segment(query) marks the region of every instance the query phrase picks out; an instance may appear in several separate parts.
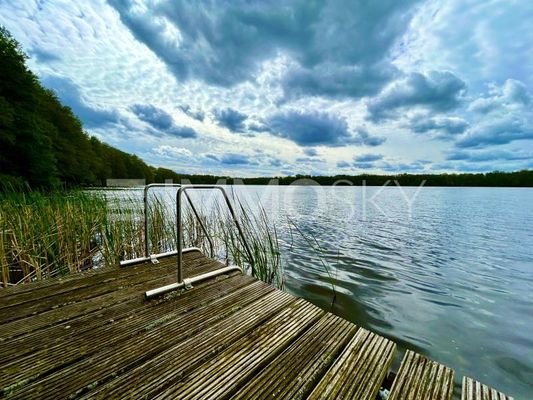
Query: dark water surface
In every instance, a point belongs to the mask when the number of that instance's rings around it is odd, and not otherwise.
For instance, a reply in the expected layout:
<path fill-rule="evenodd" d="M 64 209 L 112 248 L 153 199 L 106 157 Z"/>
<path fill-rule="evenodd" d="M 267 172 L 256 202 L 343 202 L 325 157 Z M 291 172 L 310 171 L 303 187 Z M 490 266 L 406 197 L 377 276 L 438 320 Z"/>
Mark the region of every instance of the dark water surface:
<path fill-rule="evenodd" d="M 471 376 L 520 399 L 533 399 L 533 190 L 517 188 L 431 188 L 295 187 L 264 188 L 247 186 L 234 188 L 238 195 L 250 203 L 259 198 L 269 213 L 277 220 L 283 245 L 283 256 L 286 262 L 286 284 L 288 290 L 362 326 L 392 339 L 403 348 L 413 349 L 455 369 L 457 380 L 463 375 Z M 323 250 L 311 249 L 315 238 Z M 301 229 L 305 237 L 291 229 L 292 224 Z M 334 285 L 336 297 L 332 305 Z"/>

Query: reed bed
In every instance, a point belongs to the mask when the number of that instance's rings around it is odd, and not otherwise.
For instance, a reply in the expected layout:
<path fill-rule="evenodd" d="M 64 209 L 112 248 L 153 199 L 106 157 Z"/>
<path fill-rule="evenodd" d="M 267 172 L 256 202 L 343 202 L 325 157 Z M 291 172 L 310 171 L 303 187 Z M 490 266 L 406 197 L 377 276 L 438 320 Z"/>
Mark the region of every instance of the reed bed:
<path fill-rule="evenodd" d="M 144 219 L 142 197 L 129 191 L 79 191 L 48 193 L 32 192 L 0 192 L 0 280 L 2 286 L 14 285 L 97 268 L 116 268 L 120 260 L 144 256 Z M 220 204 L 207 208 L 200 207 L 199 217 L 213 239 L 213 253 L 196 217 L 188 207 L 184 206 L 183 223 L 184 233 L 183 242 L 184 247 L 200 247 L 204 252 L 227 263 L 234 263 L 243 267 L 257 278 L 281 288 L 283 284 L 283 273 L 276 230 L 261 207 L 259 213 L 252 213 L 251 209 L 234 199 L 238 220 L 246 236 L 252 255 L 248 254 L 240 239 L 233 220 Z M 149 215 L 148 238 L 151 253 L 159 253 L 175 249 L 176 227 L 175 206 L 162 194 L 150 198 L 148 210 Z"/>
<path fill-rule="evenodd" d="M 264 208 L 260 207 L 254 212 L 244 203 L 237 201 L 237 218 L 249 247 L 250 255 L 244 246 L 235 227 L 230 215 L 225 215 L 225 218 L 219 221 L 217 233 L 219 240 L 219 246 L 224 249 L 226 257 L 233 258 L 237 265 L 247 265 L 251 274 L 261 280 L 270 283 L 279 288 L 283 288 L 283 271 L 277 231 L 276 227 L 270 220 Z M 218 215 L 223 215 L 224 207 L 217 203 L 216 210 Z"/>

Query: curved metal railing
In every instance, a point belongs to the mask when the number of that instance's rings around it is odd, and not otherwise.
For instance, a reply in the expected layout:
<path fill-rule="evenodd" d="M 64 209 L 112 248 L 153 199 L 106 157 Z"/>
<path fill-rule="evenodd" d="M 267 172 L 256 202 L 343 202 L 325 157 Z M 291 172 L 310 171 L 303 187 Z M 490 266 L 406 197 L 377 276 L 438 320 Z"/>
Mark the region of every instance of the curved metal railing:
<path fill-rule="evenodd" d="M 177 190 L 176 198 L 177 232 L 177 278 L 178 282 L 183 282 L 182 269 L 182 248 L 183 228 L 181 216 L 182 214 L 181 205 L 182 201 L 181 196 L 183 193 L 187 198 L 191 205 L 192 204 L 191 200 L 186 191 L 195 190 L 219 190 L 222 194 L 229 211 L 238 231 L 241 240 L 249 259 L 253 271 L 254 268 L 254 262 L 252 253 L 240 224 L 236 216 L 234 209 L 224 188 L 217 185 L 183 185 Z"/>
<path fill-rule="evenodd" d="M 201 218 L 191 198 L 187 192 L 194 190 L 217 190 L 221 192 L 232 219 L 236 227 L 243 246 L 246 252 L 253 272 L 254 266 L 254 261 L 252 252 L 244 234 L 244 232 L 238 220 L 234 209 L 225 190 L 222 186 L 214 185 L 192 185 L 170 184 L 149 184 L 144 187 L 144 228 L 145 250 L 145 257 L 138 258 L 121 262 L 121 266 L 125 266 L 148 261 L 157 262 L 157 257 L 161 257 L 177 255 L 177 282 L 173 284 L 154 289 L 146 292 L 144 297 L 149 298 L 154 297 L 176 289 L 189 287 L 193 283 L 233 271 L 242 271 L 241 267 L 235 266 L 224 267 L 220 269 L 186 279 L 183 276 L 182 265 L 183 253 L 187 251 L 201 250 L 197 248 L 191 248 L 183 249 L 182 195 L 184 195 L 209 243 L 212 257 L 214 254 L 214 247 L 212 239 Z M 176 241 L 177 250 L 165 253 L 150 255 L 148 209 L 149 204 L 148 197 L 150 189 L 157 187 L 174 187 L 178 188 L 176 196 L 176 222 L 177 226 Z"/>
<path fill-rule="evenodd" d="M 148 194 L 150 189 L 160 187 L 165 187 L 167 188 L 172 187 L 179 188 L 183 185 L 179 184 L 165 184 L 154 183 L 145 186 L 143 195 L 144 211 L 144 234 L 145 254 L 145 258 L 150 258 L 149 230 L 148 210 L 149 202 Z M 214 255 L 214 247 L 213 242 L 205 226 L 202 221 L 198 212 L 192 201 L 192 200 L 188 194 L 185 195 L 191 208 L 202 230 L 208 241 L 210 249 L 210 256 L 213 257 Z"/>

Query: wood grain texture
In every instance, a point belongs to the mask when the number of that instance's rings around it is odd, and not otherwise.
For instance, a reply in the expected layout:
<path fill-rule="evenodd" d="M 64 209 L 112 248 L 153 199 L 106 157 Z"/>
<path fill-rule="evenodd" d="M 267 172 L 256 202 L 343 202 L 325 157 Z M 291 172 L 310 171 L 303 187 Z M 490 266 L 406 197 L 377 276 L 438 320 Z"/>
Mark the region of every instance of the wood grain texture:
<path fill-rule="evenodd" d="M 408 350 L 403 359 L 400 368 L 392 386 L 389 400 L 451 400 L 453 392 L 453 383 L 454 371 L 423 356 L 412 351 Z"/>
<path fill-rule="evenodd" d="M 257 399 L 305 399 L 337 358 L 358 329 L 355 325 L 333 315 L 329 314 L 322 318 L 310 329 L 291 345 L 276 359 L 246 382 L 231 398 L 236 400 Z"/>
<path fill-rule="evenodd" d="M 471 378 L 463 377 L 462 386 L 462 400 L 513 400 L 513 398 L 495 390 L 486 385 L 480 383 Z"/>
<path fill-rule="evenodd" d="M 359 329 L 356 334 L 333 365 L 327 372 L 310 395 L 308 400 L 323 399 L 343 399 L 374 400 L 388 371 L 393 359 L 396 344 L 365 329 Z"/>
<path fill-rule="evenodd" d="M 374 400 L 389 370 L 397 346 L 391 341 L 324 311 L 304 300 L 293 297 L 251 277 L 234 272 L 196 284 L 192 289 L 172 292 L 158 299 L 146 300 L 143 292 L 174 282 L 176 278 L 176 257 L 160 258 L 160 264 L 145 263 L 129 267 L 90 272 L 0 291 L 0 396 L 9 399 L 73 398 L 90 399 L 130 398 L 163 399 L 343 399 Z M 454 372 L 413 352 L 407 352 L 393 386 L 390 400 L 450 400 Z M 187 277 L 219 269 L 225 266 L 196 252 L 184 254 L 184 270 Z M 472 380 L 465 380 L 463 400 L 506 400 L 510 398 Z"/>

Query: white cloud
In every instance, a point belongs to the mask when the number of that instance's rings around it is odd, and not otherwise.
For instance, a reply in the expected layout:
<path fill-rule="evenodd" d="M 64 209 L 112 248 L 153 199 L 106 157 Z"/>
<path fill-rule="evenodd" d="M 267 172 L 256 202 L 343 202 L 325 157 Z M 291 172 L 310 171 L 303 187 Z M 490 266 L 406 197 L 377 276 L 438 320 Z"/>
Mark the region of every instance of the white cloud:
<path fill-rule="evenodd" d="M 187 158 L 192 156 L 192 152 L 189 150 L 185 148 L 180 148 L 172 146 L 166 145 L 162 145 L 153 149 L 154 152 L 159 155 L 167 157 L 183 157 Z"/>
<path fill-rule="evenodd" d="M 0 13 L 1 20 L 30 55 L 29 66 L 81 116 L 88 131 L 115 146 L 143 157 L 148 162 L 185 172 L 248 175 L 268 175 L 284 171 L 303 173 L 318 169 L 325 173 L 339 172 L 344 163 L 365 152 L 360 147 L 373 145 L 384 160 L 367 161 L 380 172 L 431 168 L 416 161 L 424 158 L 451 169 L 467 165 L 468 160 L 446 160 L 447 155 L 458 147 L 512 152 L 517 144 L 527 151 L 532 149 L 533 52 L 529 48 L 533 41 L 532 8 L 528 1 L 436 0 L 397 2 L 357 2 L 341 0 L 314 3 L 306 0 L 274 0 L 270 3 L 239 0 L 226 7 L 200 1 L 183 3 L 178 10 L 170 0 L 124 0 L 79 2 L 47 1 L 1 2 Z M 135 105 L 154 108 L 157 119 L 131 111 Z M 518 161 L 500 157 L 493 167 L 516 165 Z M 287 117 L 277 121 L 277 132 L 267 125 L 274 115 Z M 306 145 L 321 156 L 302 155 Z M 235 110 L 232 114 L 221 114 L 221 110 Z M 214 154 L 218 160 L 201 155 Z M 372 119 L 367 120 L 367 105 Z M 241 114 L 247 118 L 230 119 Z"/>
<path fill-rule="evenodd" d="M 487 113 L 495 111 L 503 111 L 507 113 L 510 111 L 521 111 L 521 109 L 529 105 L 531 101 L 531 97 L 525 84 L 517 80 L 511 79 L 507 79 L 501 87 L 493 84 L 489 85 L 489 91 L 488 95 L 479 97 L 471 102 L 468 108 L 470 111 L 482 113 Z"/>

